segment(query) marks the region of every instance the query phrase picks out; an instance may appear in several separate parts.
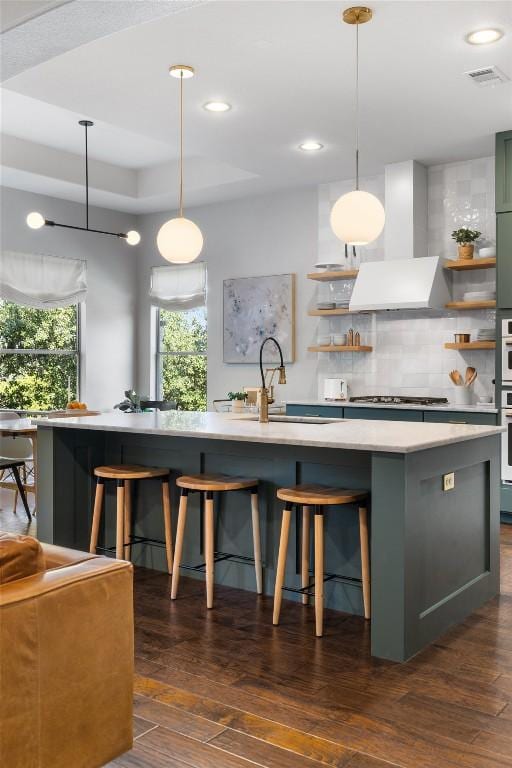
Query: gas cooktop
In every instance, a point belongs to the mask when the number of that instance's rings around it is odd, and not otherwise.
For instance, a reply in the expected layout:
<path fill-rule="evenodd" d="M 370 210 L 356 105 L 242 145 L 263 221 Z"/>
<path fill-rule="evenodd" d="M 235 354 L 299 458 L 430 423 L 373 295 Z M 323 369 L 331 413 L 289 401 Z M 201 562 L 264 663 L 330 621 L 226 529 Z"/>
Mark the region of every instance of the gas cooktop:
<path fill-rule="evenodd" d="M 422 405 L 426 406 L 431 405 L 444 405 L 448 403 L 448 399 L 440 397 L 399 396 L 389 395 L 371 395 L 367 396 L 362 396 L 350 397 L 350 402 L 359 403 L 393 404 L 399 404 Z"/>

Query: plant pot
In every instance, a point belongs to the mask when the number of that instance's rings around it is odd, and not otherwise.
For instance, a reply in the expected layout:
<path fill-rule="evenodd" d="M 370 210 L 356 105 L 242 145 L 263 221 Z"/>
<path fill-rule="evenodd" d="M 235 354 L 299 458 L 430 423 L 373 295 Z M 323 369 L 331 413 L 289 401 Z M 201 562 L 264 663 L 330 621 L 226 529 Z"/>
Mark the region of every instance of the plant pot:
<path fill-rule="evenodd" d="M 245 402 L 244 400 L 235 400 L 237 399 L 231 401 L 231 408 L 232 412 L 241 412 L 244 410 L 244 406 Z"/>
<path fill-rule="evenodd" d="M 475 244 L 471 243 L 458 244 L 458 253 L 459 259 L 468 260 L 473 259 L 474 255 L 474 245 Z"/>

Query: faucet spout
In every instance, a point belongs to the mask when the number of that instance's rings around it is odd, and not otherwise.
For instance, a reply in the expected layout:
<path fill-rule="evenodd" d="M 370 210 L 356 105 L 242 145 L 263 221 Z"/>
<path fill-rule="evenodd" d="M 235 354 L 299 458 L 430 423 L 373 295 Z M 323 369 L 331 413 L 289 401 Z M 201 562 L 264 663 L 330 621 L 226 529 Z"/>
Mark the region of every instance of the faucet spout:
<path fill-rule="evenodd" d="M 263 368 L 263 350 L 266 343 L 270 341 L 274 343 L 278 350 L 280 358 L 279 375 L 279 384 L 286 384 L 286 374 L 283 356 L 281 347 L 278 342 L 273 336 L 265 338 L 260 347 L 259 357 L 260 371 L 261 379 L 262 383 L 260 399 L 260 404 L 259 421 L 266 424 L 269 420 L 268 415 L 269 395 L 265 380 L 265 376 Z"/>

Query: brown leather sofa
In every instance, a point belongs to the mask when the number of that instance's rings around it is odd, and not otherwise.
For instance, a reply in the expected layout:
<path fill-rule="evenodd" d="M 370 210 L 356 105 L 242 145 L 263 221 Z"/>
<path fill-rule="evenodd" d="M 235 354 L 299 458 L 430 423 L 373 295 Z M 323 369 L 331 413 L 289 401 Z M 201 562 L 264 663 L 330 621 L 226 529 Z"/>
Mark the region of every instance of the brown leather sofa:
<path fill-rule="evenodd" d="M 4 768 L 98 768 L 132 747 L 133 629 L 132 567 L 129 563 L 38 543 L 35 539 L 0 533 L 0 765 Z"/>

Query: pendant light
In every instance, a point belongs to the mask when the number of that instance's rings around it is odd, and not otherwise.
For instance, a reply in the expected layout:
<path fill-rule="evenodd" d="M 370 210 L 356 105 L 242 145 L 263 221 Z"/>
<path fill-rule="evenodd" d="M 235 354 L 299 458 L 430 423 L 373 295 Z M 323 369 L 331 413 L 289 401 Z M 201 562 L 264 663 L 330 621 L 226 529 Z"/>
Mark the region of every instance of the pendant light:
<path fill-rule="evenodd" d="M 383 230 L 385 219 L 385 212 L 381 202 L 376 196 L 359 189 L 359 25 L 368 22 L 372 19 L 372 9 L 365 7 L 352 7 L 345 10 L 343 14 L 343 22 L 356 26 L 356 152 L 355 156 L 356 174 L 356 187 L 355 191 L 342 195 L 333 206 L 330 217 L 331 228 L 339 239 L 350 245 L 366 245 L 376 239 Z"/>
<path fill-rule="evenodd" d="M 203 247 L 203 237 L 200 229 L 194 222 L 183 216 L 183 80 L 194 77 L 195 72 L 191 66 L 183 65 L 172 65 L 169 70 L 170 75 L 180 80 L 180 151 L 179 174 L 179 216 L 169 220 L 162 225 L 157 236 L 157 247 L 163 258 L 172 263 L 188 263 L 194 261 L 199 255 Z"/>
<path fill-rule="evenodd" d="M 26 220 L 27 225 L 32 229 L 39 229 L 44 226 L 64 228 L 101 234 L 117 237 L 125 240 L 128 244 L 133 246 L 138 244 L 141 240 L 140 235 L 137 231 L 133 230 L 126 233 L 118 233 L 89 228 L 89 186 L 88 163 L 88 129 L 95 124 L 91 121 L 87 120 L 80 120 L 78 124 L 85 128 L 85 189 L 86 209 L 85 213 L 86 227 L 59 223 L 46 219 L 40 212 L 32 212 L 27 215 Z"/>

